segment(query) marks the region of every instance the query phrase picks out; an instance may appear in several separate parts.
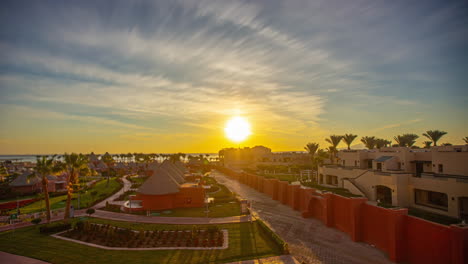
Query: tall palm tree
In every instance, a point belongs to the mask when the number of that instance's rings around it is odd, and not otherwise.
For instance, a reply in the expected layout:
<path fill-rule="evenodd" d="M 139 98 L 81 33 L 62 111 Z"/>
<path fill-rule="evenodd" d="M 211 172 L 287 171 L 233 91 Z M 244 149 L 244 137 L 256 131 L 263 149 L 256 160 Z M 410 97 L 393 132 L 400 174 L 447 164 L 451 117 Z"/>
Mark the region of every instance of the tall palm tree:
<path fill-rule="evenodd" d="M 406 145 L 405 138 L 403 136 L 399 135 L 395 136 L 394 139 L 395 141 L 399 147 L 404 147 Z"/>
<path fill-rule="evenodd" d="M 361 142 L 365 145 L 366 148 L 370 149 L 374 149 L 374 148 L 376 144 L 376 140 L 374 136 L 370 137 L 368 136 L 366 136 L 361 138 Z"/>
<path fill-rule="evenodd" d="M 441 137 L 447 134 L 447 132 L 438 130 L 429 130 L 422 134 L 424 136 L 431 140 L 434 144 L 434 146 L 437 146 L 437 141 L 440 140 Z"/>
<path fill-rule="evenodd" d="M 343 141 L 347 144 L 348 148 L 348 150 L 350 150 L 350 146 L 357 136 L 357 135 L 350 134 L 346 134 L 342 137 L 343 139 Z"/>
<path fill-rule="evenodd" d="M 331 159 L 332 163 L 334 163 L 335 158 L 337 150 L 337 146 L 338 146 L 340 142 L 343 137 L 344 136 L 336 135 L 331 135 L 330 137 L 325 139 L 327 142 L 331 144 L 331 148 L 328 149 L 330 149 Z"/>
<path fill-rule="evenodd" d="M 416 139 L 420 137 L 419 136 L 415 134 L 403 134 L 403 138 L 405 139 L 404 141 L 406 142 L 406 146 L 411 147 L 416 143 Z"/>
<path fill-rule="evenodd" d="M 319 148 L 319 144 L 317 143 L 308 143 L 304 148 L 309 154 L 311 157 L 312 165 L 313 169 L 315 166 L 315 160 L 314 158 L 315 154 Z"/>
<path fill-rule="evenodd" d="M 37 176 L 40 178 L 42 186 L 42 190 L 45 202 L 46 208 L 46 219 L 49 224 L 51 217 L 50 201 L 49 199 L 48 186 L 48 175 L 54 172 L 54 163 L 55 155 L 50 158 L 47 157 L 47 156 L 37 157 L 35 171 Z"/>
<path fill-rule="evenodd" d="M 88 160 L 85 155 L 73 153 L 69 154 L 65 153 L 64 158 L 64 168 L 67 173 L 67 199 L 65 211 L 65 215 L 64 219 L 68 219 L 70 216 L 70 208 L 73 191 L 73 185 L 77 184 L 80 171 L 81 171 L 88 166 Z"/>
<path fill-rule="evenodd" d="M 461 139 L 466 143 L 464 144 L 468 144 L 468 136 Z"/>

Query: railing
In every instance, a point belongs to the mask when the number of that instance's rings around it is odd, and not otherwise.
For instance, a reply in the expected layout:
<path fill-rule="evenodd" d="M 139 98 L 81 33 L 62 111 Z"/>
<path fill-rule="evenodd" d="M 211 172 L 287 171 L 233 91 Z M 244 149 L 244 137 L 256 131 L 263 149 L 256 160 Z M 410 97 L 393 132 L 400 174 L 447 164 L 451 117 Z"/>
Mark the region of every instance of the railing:
<path fill-rule="evenodd" d="M 443 174 L 434 173 L 424 172 L 425 173 L 421 173 L 421 177 L 430 178 L 428 177 L 434 178 L 438 178 L 445 179 L 450 178 L 457 179 L 457 182 L 468 182 L 468 176 L 462 175 Z"/>

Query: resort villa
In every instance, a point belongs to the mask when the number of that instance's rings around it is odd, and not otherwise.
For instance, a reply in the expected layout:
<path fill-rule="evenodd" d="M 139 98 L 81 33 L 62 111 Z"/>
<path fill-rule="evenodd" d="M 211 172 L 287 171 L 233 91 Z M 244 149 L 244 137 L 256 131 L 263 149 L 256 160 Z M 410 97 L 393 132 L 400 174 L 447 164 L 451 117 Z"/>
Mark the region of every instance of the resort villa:
<path fill-rule="evenodd" d="M 34 172 L 30 171 L 24 171 L 21 175 L 17 176 L 9 185 L 13 192 L 24 194 L 28 194 L 37 193 L 42 191 L 42 185 L 40 177 L 34 175 Z M 48 183 L 47 188 L 49 192 L 66 191 L 66 176 L 64 175 L 57 176 L 51 175 L 47 175 Z"/>
<path fill-rule="evenodd" d="M 340 187 L 345 188 L 355 194 L 361 195 L 373 201 L 388 205 L 403 207 L 411 207 L 457 218 L 468 220 L 468 145 L 462 146 L 439 146 L 428 149 L 412 149 L 404 147 L 391 147 L 369 150 L 343 150 L 338 152 L 338 165 L 323 165 L 318 168 L 318 176 L 316 180 L 318 184 L 330 187 Z"/>
<path fill-rule="evenodd" d="M 130 197 L 130 201 L 124 205 L 125 211 L 136 211 L 163 210 L 176 208 L 203 207 L 205 199 L 205 190 L 200 184 L 187 182 L 185 179 L 186 169 L 181 163 L 176 163 L 166 160 L 156 168 L 155 164 L 150 164 L 149 169 L 151 175 L 138 189 L 136 195 Z"/>
<path fill-rule="evenodd" d="M 282 165 L 286 166 L 295 165 L 302 165 L 310 163 L 310 157 L 307 153 L 301 152 L 279 152 L 273 153 L 270 148 L 262 146 L 256 146 L 251 148 L 247 147 L 243 148 L 226 148 L 219 151 L 219 158 L 221 165 L 235 169 L 245 169 L 243 168 L 257 169 L 259 165 Z"/>

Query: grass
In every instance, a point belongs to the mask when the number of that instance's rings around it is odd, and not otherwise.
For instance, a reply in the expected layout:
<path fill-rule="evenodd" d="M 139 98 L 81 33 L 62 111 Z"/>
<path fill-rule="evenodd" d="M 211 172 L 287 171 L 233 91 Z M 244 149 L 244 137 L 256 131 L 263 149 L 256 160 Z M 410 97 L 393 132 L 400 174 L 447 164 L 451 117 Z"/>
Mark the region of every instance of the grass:
<path fill-rule="evenodd" d="M 290 183 L 293 182 L 297 181 L 297 177 L 296 175 L 286 174 L 259 174 L 267 178 L 275 178 L 282 181 L 286 181 Z"/>
<path fill-rule="evenodd" d="M 461 221 L 458 219 L 447 216 L 434 213 L 425 211 L 423 210 L 410 207 L 409 209 L 408 207 L 408 215 L 409 215 L 420 218 L 437 223 L 444 225 L 459 224 Z"/>
<path fill-rule="evenodd" d="M 130 177 L 126 178 L 132 183 L 132 188 L 137 188 L 141 186 L 149 177 Z"/>
<path fill-rule="evenodd" d="M 250 223 L 222 224 L 217 226 L 222 229 L 227 229 L 229 233 L 229 248 L 224 250 L 168 250 L 146 251 L 110 251 L 61 240 L 48 236 L 39 233 L 36 226 L 28 227 L 6 232 L 0 233 L 0 251 L 31 257 L 53 263 L 125 263 L 166 263 L 170 264 L 189 263 L 222 263 L 281 255 L 280 246 L 265 234 L 259 230 L 258 222 Z M 194 225 L 165 225 L 145 224 L 90 218 L 89 221 L 96 223 L 106 224 L 138 230 L 184 230 L 191 229 Z M 208 226 L 199 226 L 203 229 Z"/>
<path fill-rule="evenodd" d="M 319 185 L 314 183 L 306 182 L 302 182 L 302 185 L 309 187 L 314 188 L 318 190 L 331 192 L 345 197 L 361 197 L 360 195 L 356 195 L 351 193 L 348 189 L 343 188 L 339 188 L 327 187 Z"/>
<path fill-rule="evenodd" d="M 109 183 L 109 186 L 107 186 L 107 180 L 102 180 L 98 182 L 90 189 L 85 193 L 81 194 L 80 201 L 80 208 L 84 208 L 93 205 L 97 201 L 109 196 L 117 190 L 121 189 L 121 185 L 116 178 L 112 178 Z M 41 200 L 20 208 L 21 213 L 23 214 L 39 212 L 45 210 L 45 201 Z M 65 207 L 66 203 L 67 195 L 62 195 L 60 196 L 50 198 L 51 210 L 59 209 Z M 78 194 L 74 193 L 72 197 L 75 198 L 72 202 L 72 205 L 77 209 L 78 199 Z M 97 194 L 93 197 L 90 193 L 97 190 Z M 15 208 L 12 212 L 16 212 Z"/>

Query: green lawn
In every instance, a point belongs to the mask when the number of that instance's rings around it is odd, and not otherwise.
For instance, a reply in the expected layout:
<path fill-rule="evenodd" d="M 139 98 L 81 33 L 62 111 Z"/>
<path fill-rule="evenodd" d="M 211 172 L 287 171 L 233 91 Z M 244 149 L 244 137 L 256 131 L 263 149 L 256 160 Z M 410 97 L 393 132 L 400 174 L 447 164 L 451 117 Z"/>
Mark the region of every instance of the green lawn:
<path fill-rule="evenodd" d="M 446 225 L 457 224 L 461 222 L 461 220 L 447 216 L 434 213 L 415 208 L 410 207 L 409 209 L 408 207 L 408 215 L 409 215 L 420 218 L 437 223 L 444 225 Z"/>
<path fill-rule="evenodd" d="M 313 183 L 307 182 L 303 182 L 302 185 L 309 187 L 314 188 L 318 190 L 331 192 L 345 197 L 361 197 L 360 195 L 356 195 L 351 193 L 348 189 L 343 188 L 339 188 L 327 187 L 323 186 Z"/>
<path fill-rule="evenodd" d="M 37 227 L 28 227 L 11 231 L 0 233 L 0 250 L 14 254 L 22 255 L 54 263 L 120 263 L 124 264 L 131 263 L 167 263 L 171 264 L 188 263 L 221 263 L 280 255 L 282 253 L 279 245 L 261 231 L 260 233 L 258 223 L 248 223 L 226 224 L 216 225 L 222 229 L 227 229 L 229 233 L 229 248 L 224 250 L 166 250 L 144 251 L 113 251 L 100 249 L 70 242 L 39 234 Z M 91 218 L 90 221 L 138 230 L 154 230 L 169 229 L 173 230 L 184 229 L 191 229 L 193 225 L 161 225 L 132 223 Z"/>
<path fill-rule="evenodd" d="M 275 178 L 282 181 L 286 181 L 290 183 L 298 180 L 296 175 L 284 174 L 264 174 L 261 176 L 264 176 L 266 178 Z"/>
<path fill-rule="evenodd" d="M 81 194 L 80 201 L 80 207 L 83 208 L 93 205 L 97 201 L 109 196 L 113 193 L 121 188 L 121 184 L 117 180 L 116 178 L 112 178 L 109 183 L 109 186 L 107 186 L 107 180 L 102 180 L 98 182 L 90 189 L 85 193 Z M 38 212 L 45 210 L 45 201 L 41 200 L 20 208 L 21 213 L 24 214 Z M 51 210 L 57 209 L 65 207 L 66 203 L 67 196 L 65 195 L 50 198 Z M 79 202 L 77 201 L 78 193 L 73 194 L 73 198 L 75 198 L 72 203 L 76 209 Z M 92 191 L 98 191 L 97 195 L 93 196 L 91 194 Z M 15 208 L 12 212 L 16 212 Z"/>

